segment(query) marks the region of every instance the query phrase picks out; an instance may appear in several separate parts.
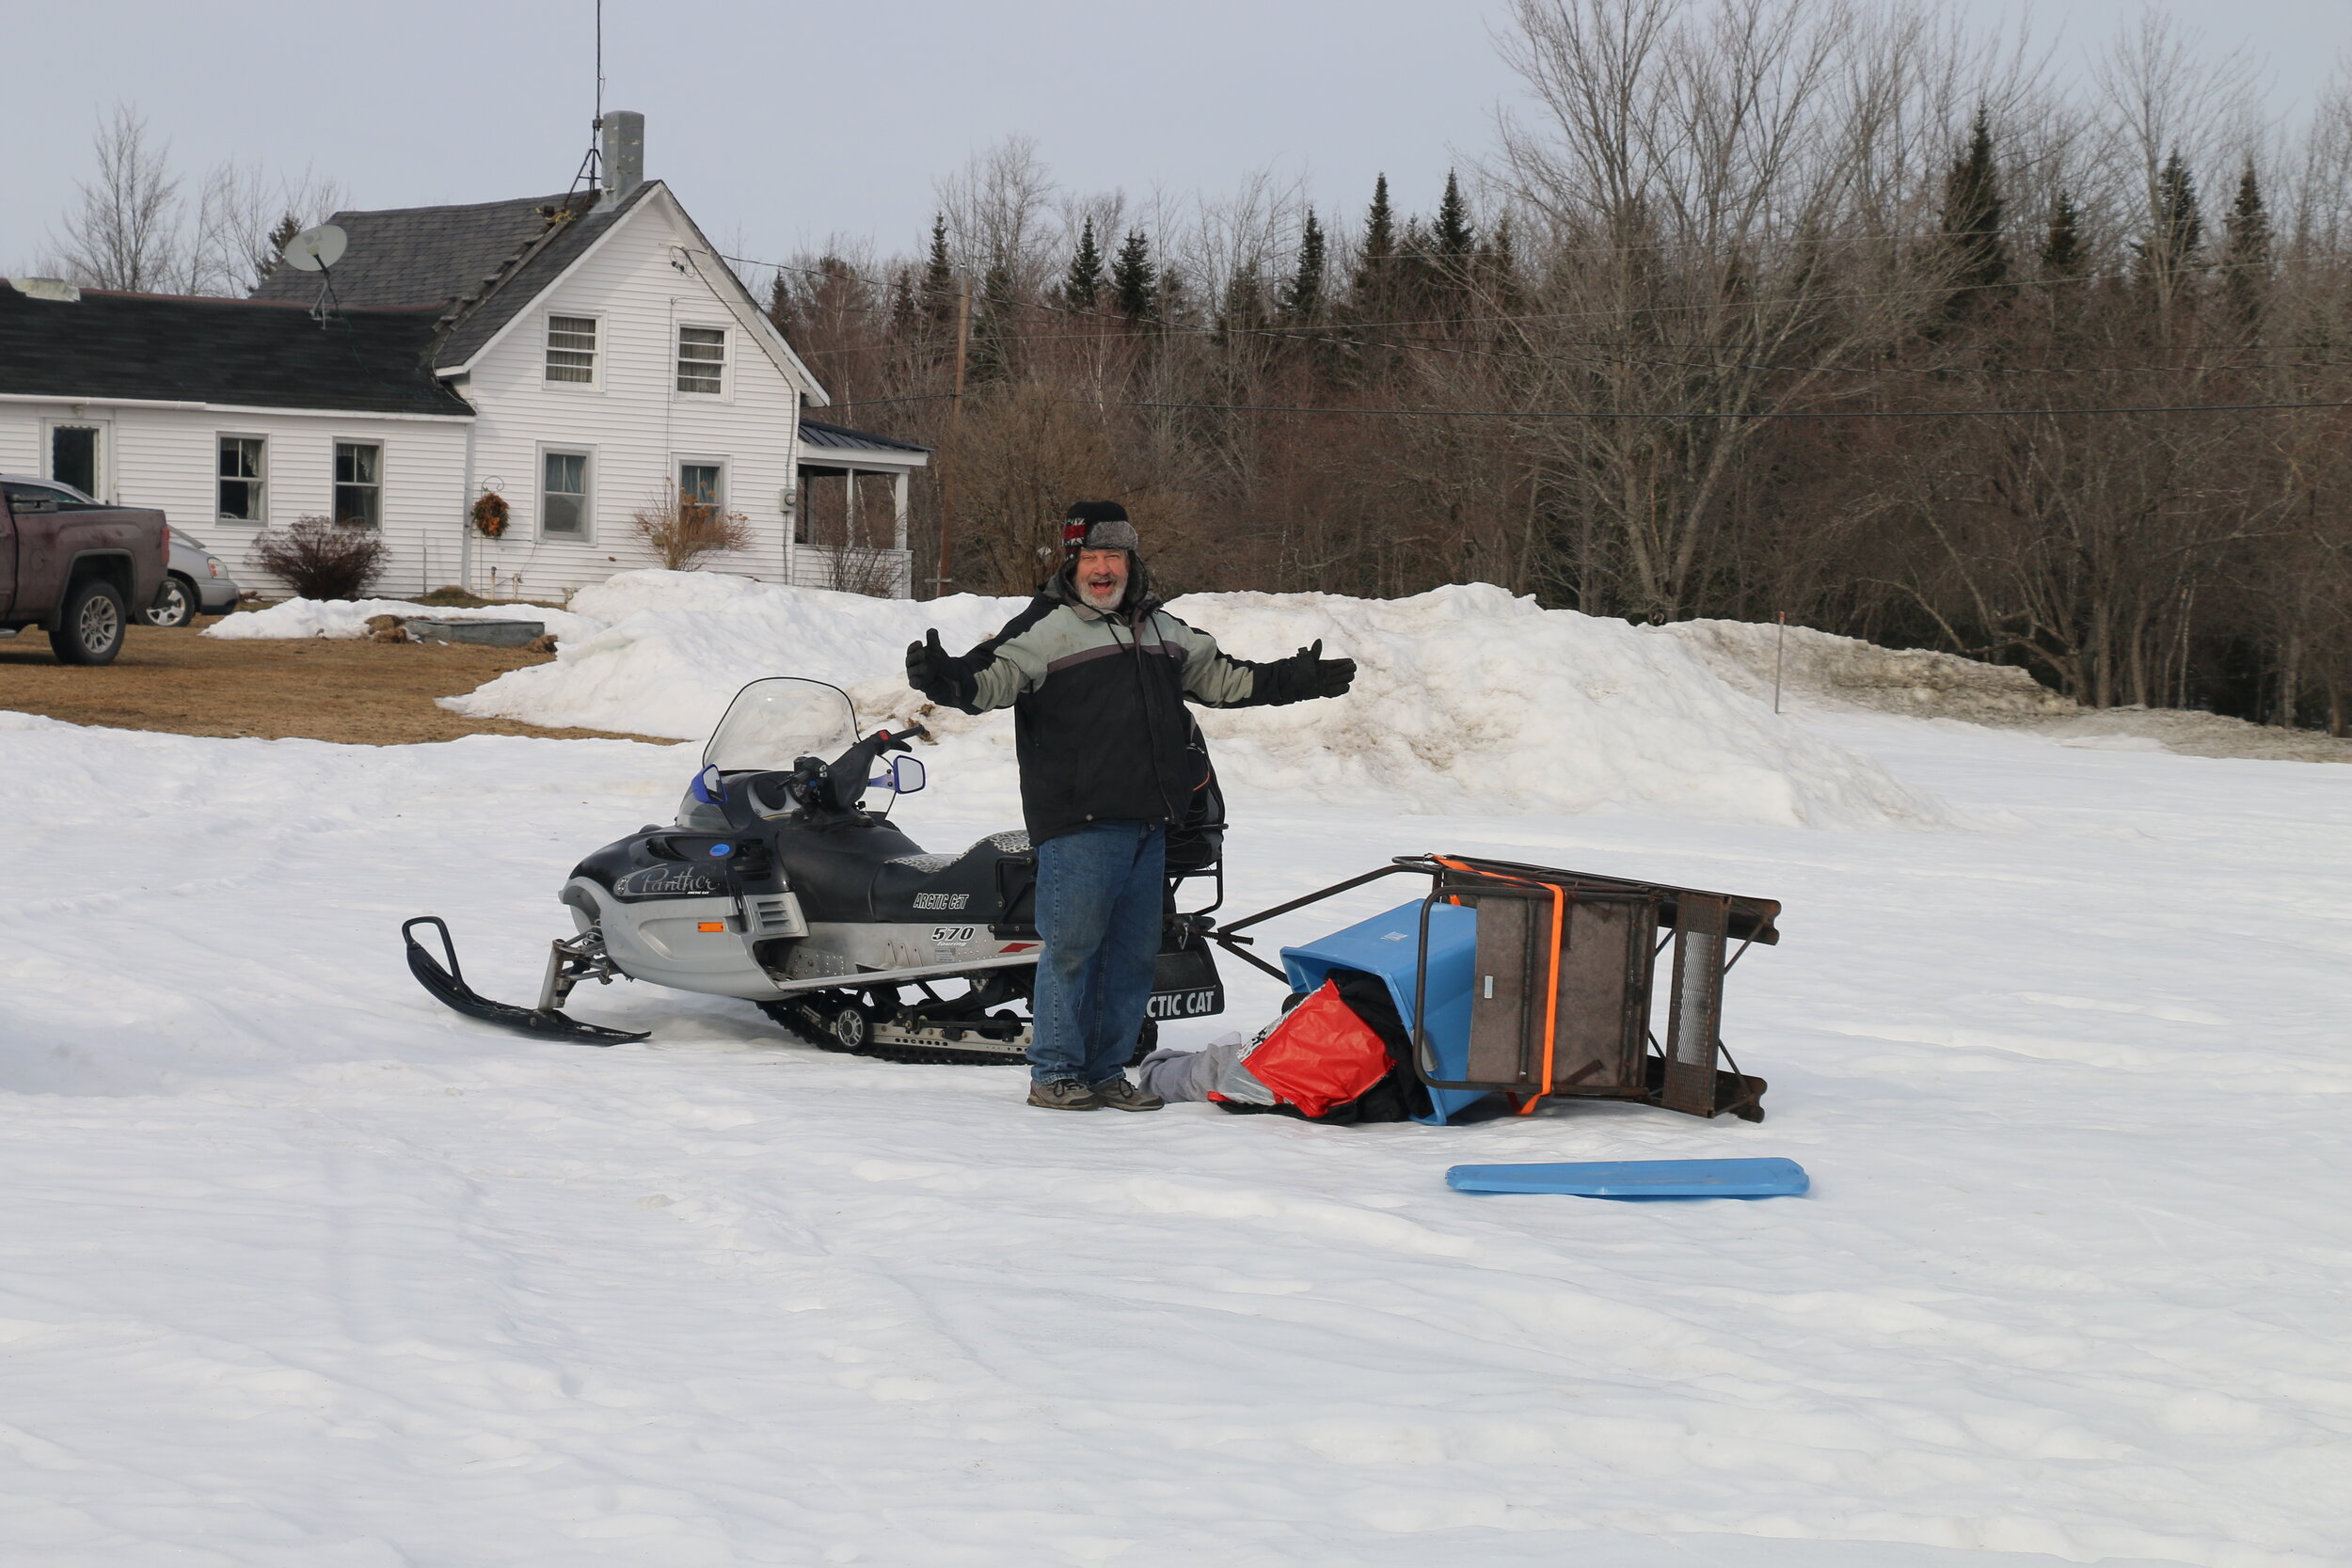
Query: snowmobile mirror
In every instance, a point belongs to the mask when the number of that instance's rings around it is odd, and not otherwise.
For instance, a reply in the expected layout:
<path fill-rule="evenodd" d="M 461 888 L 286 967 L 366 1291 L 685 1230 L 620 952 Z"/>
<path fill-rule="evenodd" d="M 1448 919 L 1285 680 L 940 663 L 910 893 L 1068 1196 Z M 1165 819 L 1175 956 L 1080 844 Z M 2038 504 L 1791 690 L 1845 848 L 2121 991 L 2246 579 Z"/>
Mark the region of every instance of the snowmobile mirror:
<path fill-rule="evenodd" d="M 705 804 L 723 805 L 725 798 L 723 781 L 718 767 L 711 765 L 705 768 L 694 777 L 690 790 L 697 800 Z"/>
<path fill-rule="evenodd" d="M 889 790 L 896 794 L 914 793 L 922 789 L 926 782 L 924 765 L 913 758 L 900 757 L 894 759 L 887 773 L 870 778 L 868 782 L 869 788 Z"/>

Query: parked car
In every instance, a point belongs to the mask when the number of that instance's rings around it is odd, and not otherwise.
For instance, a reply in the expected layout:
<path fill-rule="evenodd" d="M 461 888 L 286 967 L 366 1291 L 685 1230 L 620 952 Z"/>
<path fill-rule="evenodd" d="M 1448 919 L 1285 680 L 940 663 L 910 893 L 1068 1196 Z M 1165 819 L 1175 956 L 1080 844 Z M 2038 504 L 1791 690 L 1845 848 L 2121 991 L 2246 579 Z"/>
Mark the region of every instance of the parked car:
<path fill-rule="evenodd" d="M 168 629 L 188 625 L 198 613 L 221 614 L 235 607 L 242 592 L 224 562 L 215 556 L 193 535 L 175 528 L 170 536 L 171 550 L 167 579 L 155 601 L 143 612 L 149 624 Z"/>
<path fill-rule="evenodd" d="M 143 610 L 155 601 L 167 576 L 170 530 L 162 511 L 108 506 L 70 486 L 33 478 L 0 474 L 0 630 L 13 631 L 36 626 L 47 630 L 55 655 L 63 662 L 90 665 L 108 663 L 119 653 L 133 605 Z"/>

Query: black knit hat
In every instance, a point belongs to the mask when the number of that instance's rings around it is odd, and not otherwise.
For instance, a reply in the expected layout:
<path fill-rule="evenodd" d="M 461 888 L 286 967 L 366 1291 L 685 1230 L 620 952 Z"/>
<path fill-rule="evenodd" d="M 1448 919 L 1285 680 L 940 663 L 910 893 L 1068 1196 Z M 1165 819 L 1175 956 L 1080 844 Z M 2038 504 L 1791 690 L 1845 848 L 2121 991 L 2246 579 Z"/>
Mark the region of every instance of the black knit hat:
<path fill-rule="evenodd" d="M 1122 505 L 1114 501 L 1076 501 L 1068 508 L 1063 528 L 1063 545 L 1065 559 L 1074 557 L 1081 548 L 1121 549 L 1139 555 L 1139 538 Z"/>

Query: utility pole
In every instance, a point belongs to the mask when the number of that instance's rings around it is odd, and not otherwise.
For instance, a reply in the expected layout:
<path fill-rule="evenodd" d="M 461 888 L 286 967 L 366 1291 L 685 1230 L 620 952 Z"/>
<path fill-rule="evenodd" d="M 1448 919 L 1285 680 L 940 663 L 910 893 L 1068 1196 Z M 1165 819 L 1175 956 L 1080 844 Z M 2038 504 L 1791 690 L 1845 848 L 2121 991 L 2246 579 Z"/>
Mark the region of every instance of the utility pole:
<path fill-rule="evenodd" d="M 967 366 L 971 299 L 971 281 L 968 275 L 961 279 L 958 294 L 957 331 L 950 424 L 950 458 L 942 470 L 942 504 L 935 587 L 941 595 L 951 579 L 948 575 L 950 540 L 954 508 L 953 476 L 955 462 L 954 438 L 960 431 Z"/>

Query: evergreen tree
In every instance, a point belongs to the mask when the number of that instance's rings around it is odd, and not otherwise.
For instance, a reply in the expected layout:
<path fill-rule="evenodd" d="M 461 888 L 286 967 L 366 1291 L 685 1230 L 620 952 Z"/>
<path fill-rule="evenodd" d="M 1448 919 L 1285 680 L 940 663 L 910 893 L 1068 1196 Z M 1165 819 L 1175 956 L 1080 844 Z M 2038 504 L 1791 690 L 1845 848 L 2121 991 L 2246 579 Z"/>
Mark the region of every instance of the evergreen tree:
<path fill-rule="evenodd" d="M 2204 240 L 2201 206 L 2190 171 L 2177 148 L 2170 153 L 2157 175 L 2149 235 L 2137 247 L 2140 282 L 2160 287 L 2169 293 L 2196 265 L 2196 256 Z"/>
<path fill-rule="evenodd" d="M 2243 172 L 2238 190 L 2226 222 L 2227 238 L 2225 247 L 2226 285 L 2233 313 L 2249 328 L 2258 322 L 2270 277 L 2271 231 L 2256 172 L 2249 161 Z"/>
<path fill-rule="evenodd" d="M 1327 260 L 1326 240 L 1315 213 L 1310 207 L 1304 217 L 1295 269 L 1279 294 L 1279 307 L 1283 321 L 1293 325 L 1311 325 L 1320 319 L 1323 313 Z"/>
<path fill-rule="evenodd" d="M 1089 216 L 1084 223 L 1079 244 L 1065 278 L 1063 292 L 1065 301 L 1075 309 L 1092 310 L 1104 285 L 1104 270 Z"/>
<path fill-rule="evenodd" d="M 1460 192 L 1455 172 L 1450 169 L 1431 238 L 1438 256 L 1458 262 L 1466 261 L 1475 248 L 1475 233 L 1469 219 L 1467 204 Z"/>
<path fill-rule="evenodd" d="M 1955 162 L 1947 176 L 1941 227 L 1952 261 L 1955 291 L 1947 309 L 1955 313 L 1975 305 L 1990 304 L 2006 293 L 2009 264 L 2003 230 L 2005 207 L 2000 192 L 1987 110 L 1979 106 L 1967 149 Z"/>
<path fill-rule="evenodd" d="M 1110 275 L 1111 303 L 1132 324 L 1153 316 L 1158 302 L 1148 241 L 1139 230 L 1129 231 L 1112 263 Z"/>
<path fill-rule="evenodd" d="M 1012 268 L 1001 260 L 992 264 L 984 275 L 974 306 L 968 361 L 970 378 L 984 381 L 1009 371 L 1015 337 L 1015 318 L 1020 305 Z"/>
<path fill-rule="evenodd" d="M 2053 198 L 2039 261 L 2044 279 L 2054 281 L 2080 277 L 2087 263 L 2088 252 L 2080 229 L 2080 211 L 2068 193 L 2062 190 Z"/>
<path fill-rule="evenodd" d="M 1264 291 L 1262 281 L 1252 270 L 1237 270 L 1230 278 L 1218 309 L 1216 324 L 1219 335 L 1254 332 L 1265 325 Z"/>
<path fill-rule="evenodd" d="M 795 304 L 787 274 L 780 267 L 772 276 L 765 313 L 771 324 L 781 333 L 789 334 L 794 325 Z"/>
<path fill-rule="evenodd" d="M 956 310 L 956 281 L 949 255 L 946 228 L 943 214 L 935 216 L 922 286 L 924 309 L 936 320 L 952 323 Z"/>
<path fill-rule="evenodd" d="M 281 263 L 283 249 L 305 227 L 294 213 L 288 211 L 269 232 L 261 253 L 254 260 L 254 275 L 257 279 L 265 279 L 274 275 Z"/>
<path fill-rule="evenodd" d="M 1170 266 L 1161 272 L 1156 287 L 1157 321 L 1172 326 L 1189 325 L 1192 309 L 1184 276 L 1177 268 Z"/>
<path fill-rule="evenodd" d="M 1396 248 L 1393 216 L 1385 172 L 1376 177 L 1375 193 L 1367 215 L 1363 241 L 1353 286 L 1360 305 L 1385 291 L 1391 262 Z"/>
<path fill-rule="evenodd" d="M 924 318 L 916 297 L 911 270 L 902 266 L 895 271 L 892 282 L 892 301 L 890 310 L 890 328 L 892 336 L 902 339 L 915 335 Z"/>

